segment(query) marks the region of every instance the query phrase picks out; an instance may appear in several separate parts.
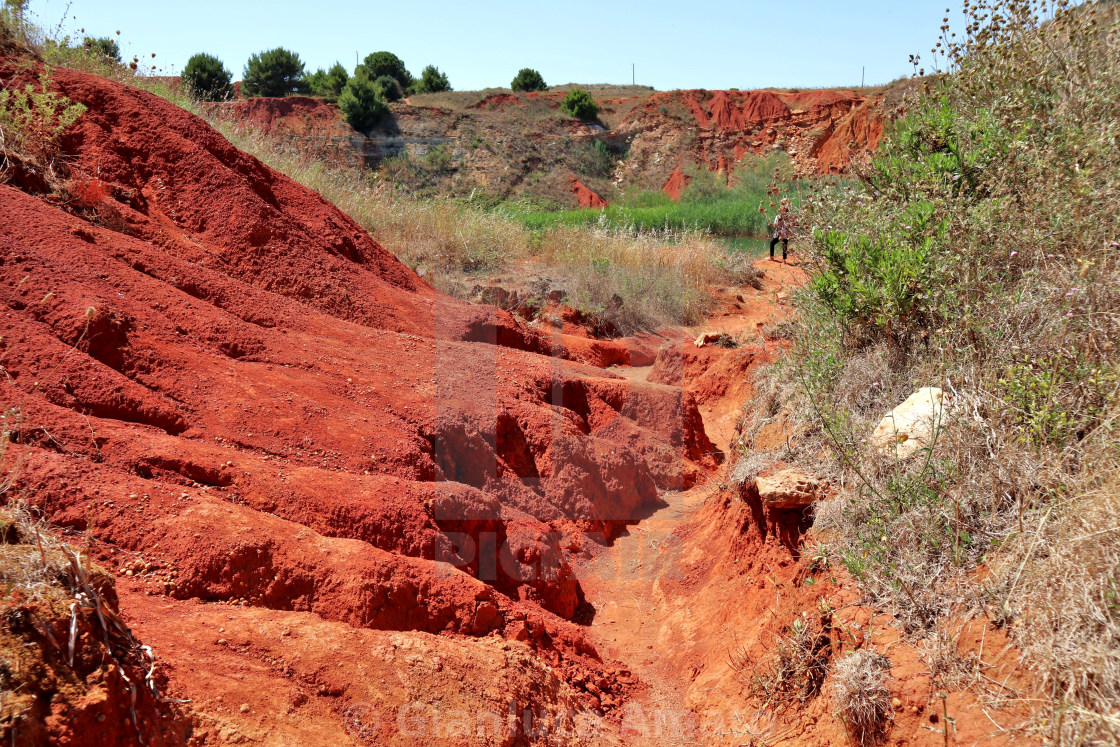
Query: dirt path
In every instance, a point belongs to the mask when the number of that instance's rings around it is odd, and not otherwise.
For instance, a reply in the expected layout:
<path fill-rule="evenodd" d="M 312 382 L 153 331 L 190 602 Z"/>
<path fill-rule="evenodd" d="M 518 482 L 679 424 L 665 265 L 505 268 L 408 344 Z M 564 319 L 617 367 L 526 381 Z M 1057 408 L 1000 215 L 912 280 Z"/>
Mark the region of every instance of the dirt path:
<path fill-rule="evenodd" d="M 585 592 L 596 613 L 590 629 L 600 652 L 629 666 L 644 686 L 639 695 L 625 707 L 622 719 L 623 736 L 641 736 L 643 744 L 678 745 L 706 743 L 695 734 L 696 719 L 684 695 L 691 678 L 667 657 L 679 635 L 658 598 L 658 575 L 672 572 L 674 559 L 684 549 L 677 532 L 716 489 L 726 467 L 689 490 L 663 493 L 663 505 L 608 545 L 590 544 L 589 557 L 578 569 Z M 804 282 L 805 275 L 798 267 L 762 260 L 755 265 L 765 272 L 761 289 L 731 287 L 716 289 L 719 303 L 707 323 L 686 331 L 693 336 L 706 331 L 726 332 L 749 341 L 751 336 L 789 316 L 789 291 Z M 719 448 L 726 453 L 744 402 L 732 396 L 700 406 L 706 431 Z M 617 369 L 630 380 L 646 380 L 652 367 Z"/>

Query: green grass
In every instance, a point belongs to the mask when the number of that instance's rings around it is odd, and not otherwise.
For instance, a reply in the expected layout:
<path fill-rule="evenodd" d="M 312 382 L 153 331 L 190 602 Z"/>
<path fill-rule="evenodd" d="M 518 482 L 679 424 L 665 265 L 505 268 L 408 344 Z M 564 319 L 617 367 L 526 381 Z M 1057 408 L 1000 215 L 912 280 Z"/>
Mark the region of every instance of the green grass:
<path fill-rule="evenodd" d="M 619 229 L 666 231 L 693 231 L 722 236 L 759 236 L 767 234 L 767 224 L 776 212 L 777 194 L 789 195 L 796 204 L 798 196 L 793 194 L 792 169 L 788 155 L 780 152 L 768 158 L 750 157 L 734 168 L 731 186 L 725 184 L 723 175 L 713 173 L 703 168 L 693 168 L 688 175 L 691 180 L 678 203 L 660 191 L 643 191 L 624 194 L 604 210 L 549 209 L 531 201 L 512 201 L 500 204 L 495 209 L 535 230 L 559 226 L 603 226 Z"/>
<path fill-rule="evenodd" d="M 498 208 L 531 229 L 542 229 L 559 225 L 578 226 L 604 225 L 616 228 L 630 227 L 646 230 L 699 230 L 707 233 L 723 235 L 765 233 L 767 216 L 758 214 L 759 203 L 749 198 L 730 197 L 717 201 L 675 202 L 660 193 L 644 192 L 637 204 L 616 203 L 601 211 L 591 210 L 569 210 L 541 211 L 526 203 L 507 203 Z"/>

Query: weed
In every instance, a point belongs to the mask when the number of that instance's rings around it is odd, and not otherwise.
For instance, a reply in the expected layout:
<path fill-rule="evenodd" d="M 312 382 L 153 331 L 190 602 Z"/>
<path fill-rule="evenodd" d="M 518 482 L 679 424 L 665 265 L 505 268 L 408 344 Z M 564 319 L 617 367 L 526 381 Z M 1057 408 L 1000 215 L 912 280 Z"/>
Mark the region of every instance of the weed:
<path fill-rule="evenodd" d="M 49 76 L 45 72 L 39 78 L 38 87 L 30 83 L 21 88 L 0 90 L 0 173 L 0 177 L 7 173 L 13 159 L 44 171 L 51 171 L 58 154 L 59 139 L 64 131 L 76 122 L 86 109 L 82 104 L 73 102 L 66 97 L 49 89 Z"/>
<path fill-rule="evenodd" d="M 841 658 L 834 667 L 830 677 L 830 689 L 838 717 L 844 722 L 853 741 L 861 745 L 875 744 L 883 739 L 886 735 L 893 713 L 888 685 L 890 677 L 890 662 L 886 657 L 862 648 Z"/>
<path fill-rule="evenodd" d="M 766 707 L 773 706 L 782 707 L 811 700 L 819 695 L 825 681 L 831 649 L 829 634 L 831 623 L 831 612 L 823 612 L 820 623 L 809 618 L 806 613 L 797 617 L 777 636 L 771 653 L 765 661 L 755 665 L 746 651 L 741 649 L 729 655 L 729 665 L 735 670 L 745 674 L 749 671 L 748 684 L 751 697 L 763 698 Z"/>

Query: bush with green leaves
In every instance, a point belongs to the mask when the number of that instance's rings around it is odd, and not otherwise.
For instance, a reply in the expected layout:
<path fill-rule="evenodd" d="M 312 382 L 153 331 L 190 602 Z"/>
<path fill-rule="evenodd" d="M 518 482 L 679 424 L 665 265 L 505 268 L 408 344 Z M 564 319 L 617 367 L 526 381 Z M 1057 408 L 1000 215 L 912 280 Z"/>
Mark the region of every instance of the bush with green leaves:
<path fill-rule="evenodd" d="M 205 53 L 198 53 L 191 57 L 184 68 L 181 77 L 182 85 L 194 96 L 204 101 L 224 101 L 233 96 L 232 75 L 218 57 Z"/>
<path fill-rule="evenodd" d="M 89 37 L 85 37 L 82 44 L 83 48 L 89 53 L 94 54 L 113 62 L 121 63 L 121 56 L 119 46 L 116 40 L 110 37 L 93 38 Z"/>
<path fill-rule="evenodd" d="M 517 74 L 511 82 L 511 89 L 515 91 L 523 91 L 527 92 L 542 91 L 548 90 L 548 87 L 540 73 L 534 69 L 526 68 L 522 68 Z"/>
<path fill-rule="evenodd" d="M 240 92 L 247 97 L 282 97 L 306 91 L 307 87 L 304 81 L 304 63 L 300 60 L 299 55 L 284 48 L 277 48 L 252 55 L 245 67 Z"/>
<path fill-rule="evenodd" d="M 577 119 L 590 121 L 597 118 L 599 109 L 597 104 L 588 92 L 579 88 L 574 88 L 566 94 L 561 106 L 562 111 Z"/>
<path fill-rule="evenodd" d="M 328 70 L 319 69 L 306 77 L 306 82 L 311 93 L 324 99 L 329 102 L 336 102 L 349 79 L 349 75 L 345 67 L 337 62 Z"/>
<path fill-rule="evenodd" d="M 380 86 L 370 79 L 364 70 L 359 69 L 349 80 L 339 96 L 338 103 L 347 122 L 357 131 L 367 133 L 379 122 L 388 115 L 389 111 Z"/>
<path fill-rule="evenodd" d="M 0 179 L 6 175 L 10 159 L 14 158 L 32 166 L 48 170 L 57 155 L 59 139 L 66 129 L 73 125 L 86 110 L 85 106 L 49 89 L 50 81 L 45 73 L 40 77 L 38 87 L 30 83 L 22 88 L 0 89 Z"/>
<path fill-rule="evenodd" d="M 613 169 L 616 159 L 605 142 L 601 140 L 595 140 L 589 144 L 583 145 L 577 150 L 572 161 L 572 166 L 577 175 L 604 178 L 609 177 Z"/>
<path fill-rule="evenodd" d="M 379 51 L 366 56 L 359 67 L 364 70 L 369 79 L 374 81 L 383 76 L 388 76 L 396 80 L 403 92 L 407 92 L 412 88 L 414 81 L 412 76 L 401 59 L 393 53 L 386 51 Z"/>
<path fill-rule="evenodd" d="M 374 80 L 374 84 L 380 90 L 382 97 L 388 102 L 395 102 L 403 98 L 404 92 L 399 82 L 393 77 L 387 75 L 383 75 Z"/>
<path fill-rule="evenodd" d="M 416 85 L 416 93 L 437 93 L 451 91 L 452 88 L 446 75 L 433 65 L 429 65 L 423 69 L 420 80 Z"/>

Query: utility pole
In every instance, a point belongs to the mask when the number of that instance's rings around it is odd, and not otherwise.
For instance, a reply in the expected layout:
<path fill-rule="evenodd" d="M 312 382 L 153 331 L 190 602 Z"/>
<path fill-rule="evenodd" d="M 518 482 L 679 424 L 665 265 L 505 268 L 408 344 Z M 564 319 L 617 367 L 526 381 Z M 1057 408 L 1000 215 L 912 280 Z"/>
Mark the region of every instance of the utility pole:
<path fill-rule="evenodd" d="M 863 88 L 865 84 L 865 78 L 866 66 L 863 66 L 861 76 L 861 88 Z"/>
<path fill-rule="evenodd" d="M 632 85 L 636 85 L 636 63 L 632 63 Z"/>

